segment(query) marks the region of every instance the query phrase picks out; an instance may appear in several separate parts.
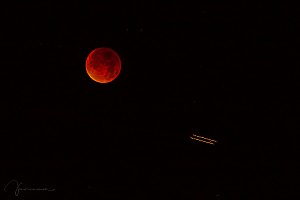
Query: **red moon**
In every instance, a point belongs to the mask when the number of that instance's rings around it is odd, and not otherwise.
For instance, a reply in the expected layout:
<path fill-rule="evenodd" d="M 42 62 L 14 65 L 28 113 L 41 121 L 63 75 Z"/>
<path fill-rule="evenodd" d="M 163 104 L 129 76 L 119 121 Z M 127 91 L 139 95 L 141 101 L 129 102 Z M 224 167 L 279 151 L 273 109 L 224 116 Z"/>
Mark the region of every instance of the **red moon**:
<path fill-rule="evenodd" d="M 121 68 L 121 62 L 120 58 L 117 53 L 113 50 L 112 49 L 103 47 L 104 48 L 97 48 L 92 51 L 88 56 L 86 60 L 86 69 L 87 73 L 91 79 L 97 82 L 102 83 L 108 83 L 112 81 L 120 74 Z"/>

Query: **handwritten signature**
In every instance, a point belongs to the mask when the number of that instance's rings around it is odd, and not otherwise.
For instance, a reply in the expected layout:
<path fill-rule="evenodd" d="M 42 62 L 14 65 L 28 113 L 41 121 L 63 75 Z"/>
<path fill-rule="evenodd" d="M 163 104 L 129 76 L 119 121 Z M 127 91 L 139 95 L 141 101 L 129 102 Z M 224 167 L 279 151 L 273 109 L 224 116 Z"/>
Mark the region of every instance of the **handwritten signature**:
<path fill-rule="evenodd" d="M 13 180 L 11 181 L 5 186 L 4 191 L 6 191 L 7 186 L 11 184 L 16 183 L 16 189 L 14 193 L 16 197 L 17 196 L 19 195 L 19 191 L 55 191 L 55 189 L 41 188 L 23 188 L 19 187 L 24 183 L 20 182 L 20 184 L 17 180 Z"/>

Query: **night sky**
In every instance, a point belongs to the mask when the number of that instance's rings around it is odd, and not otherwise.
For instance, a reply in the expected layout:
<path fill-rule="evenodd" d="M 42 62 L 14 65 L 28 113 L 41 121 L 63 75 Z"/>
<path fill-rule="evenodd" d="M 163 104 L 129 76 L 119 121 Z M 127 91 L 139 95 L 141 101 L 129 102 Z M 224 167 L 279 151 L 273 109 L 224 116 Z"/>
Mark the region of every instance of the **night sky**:
<path fill-rule="evenodd" d="M 42 3 L 12 3 L 1 8 L 1 130 L 1 160 L 0 181 L 6 199 L 187 199 L 297 199 L 300 184 L 298 179 L 300 166 L 299 153 L 300 108 L 299 83 L 299 39 L 300 10 L 295 5 L 252 3 L 214 3 L 210 2 L 192 3 L 117 2 L 79 3 Z M 99 47 L 111 48 L 118 53 L 122 62 L 121 73 L 112 83 L 100 84 L 90 79 L 85 70 L 85 61 L 90 52 Z M 17 198 L 14 193 L 16 185 L 12 184 L 3 189 L 12 179 L 23 183 L 22 188 L 54 188 L 56 191 L 21 191 Z M 219 141 L 214 146 L 189 139 L 192 133 Z"/>

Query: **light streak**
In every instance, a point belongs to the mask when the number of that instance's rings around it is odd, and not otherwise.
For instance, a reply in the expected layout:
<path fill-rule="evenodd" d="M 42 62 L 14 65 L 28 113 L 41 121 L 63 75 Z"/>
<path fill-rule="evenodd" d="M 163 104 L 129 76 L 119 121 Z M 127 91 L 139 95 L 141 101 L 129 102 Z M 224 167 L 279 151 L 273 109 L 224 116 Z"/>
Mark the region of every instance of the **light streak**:
<path fill-rule="evenodd" d="M 203 142 L 205 143 L 214 145 L 214 143 L 203 140 L 197 138 L 191 137 L 190 136 L 191 139 Z"/>
<path fill-rule="evenodd" d="M 214 140 L 200 136 L 193 134 L 193 135 L 189 137 L 194 140 L 195 140 L 209 144 L 215 145 L 214 144 L 218 141 Z"/>
<path fill-rule="evenodd" d="M 193 136 L 198 138 L 202 138 L 206 140 L 213 141 L 211 142 L 216 142 L 218 141 L 214 140 L 200 136 L 193 134 Z"/>

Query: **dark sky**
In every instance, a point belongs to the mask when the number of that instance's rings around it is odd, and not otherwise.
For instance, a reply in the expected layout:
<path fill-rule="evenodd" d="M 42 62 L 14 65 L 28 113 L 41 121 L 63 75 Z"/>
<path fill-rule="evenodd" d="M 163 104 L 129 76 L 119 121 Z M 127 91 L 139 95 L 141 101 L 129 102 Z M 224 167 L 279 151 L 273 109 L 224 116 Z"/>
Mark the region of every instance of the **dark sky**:
<path fill-rule="evenodd" d="M 247 4 L 242 2 L 237 4 L 223 3 L 144 3 L 117 2 L 95 3 L 46 3 L 37 4 L 23 3 L 13 3 L 2 8 L 1 15 L 1 80 L 2 101 L 1 116 L 1 185 L 5 186 L 11 180 L 22 182 L 24 187 L 33 188 L 49 187 L 56 188 L 54 192 L 20 191 L 20 198 L 57 199 L 221 199 L 288 199 L 295 196 L 299 185 L 297 179 L 299 164 L 299 135 L 300 118 L 299 77 L 300 73 L 297 49 L 299 45 L 299 9 L 295 6 L 276 3 L 270 4 L 257 3 Z M 99 84 L 90 79 L 85 70 L 85 62 L 89 53 L 97 47 L 110 47 L 118 53 L 122 62 L 122 69 L 119 77 L 109 84 Z M 189 136 L 193 133 L 219 141 L 214 146 L 190 140 Z M 13 185 L 5 193 L 6 199 L 14 199 Z"/>

